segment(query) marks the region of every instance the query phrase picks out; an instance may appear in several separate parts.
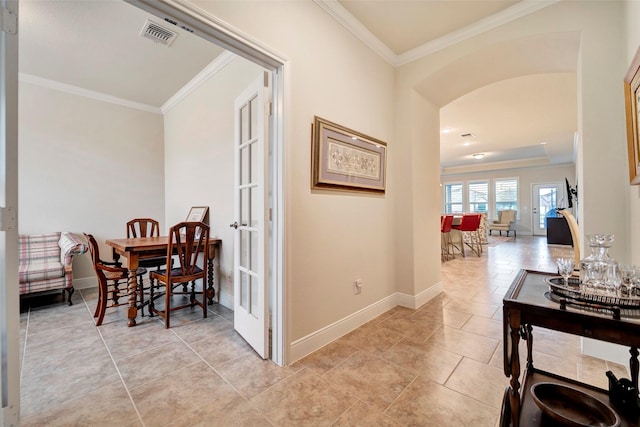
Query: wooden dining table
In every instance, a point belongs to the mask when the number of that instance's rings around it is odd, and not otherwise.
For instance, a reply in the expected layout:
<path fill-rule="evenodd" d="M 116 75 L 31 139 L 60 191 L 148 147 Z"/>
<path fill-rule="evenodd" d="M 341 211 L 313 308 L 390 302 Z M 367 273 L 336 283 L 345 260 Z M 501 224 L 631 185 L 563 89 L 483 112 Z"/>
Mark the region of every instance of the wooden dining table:
<path fill-rule="evenodd" d="M 110 239 L 106 240 L 106 244 L 112 248 L 114 260 L 118 260 L 121 255 L 127 259 L 129 273 L 128 278 L 128 302 L 127 315 L 129 327 L 135 326 L 138 308 L 137 303 L 137 278 L 136 274 L 139 264 L 140 259 L 162 256 L 166 255 L 169 237 L 167 236 L 161 236 L 157 237 L 129 238 Z M 207 265 L 207 280 L 208 284 L 206 293 L 209 305 L 213 304 L 213 299 L 215 295 L 215 289 L 214 285 L 215 275 L 215 267 L 214 263 L 217 259 L 217 253 L 222 242 L 220 238 L 211 237 L 208 242 L 209 247 Z"/>

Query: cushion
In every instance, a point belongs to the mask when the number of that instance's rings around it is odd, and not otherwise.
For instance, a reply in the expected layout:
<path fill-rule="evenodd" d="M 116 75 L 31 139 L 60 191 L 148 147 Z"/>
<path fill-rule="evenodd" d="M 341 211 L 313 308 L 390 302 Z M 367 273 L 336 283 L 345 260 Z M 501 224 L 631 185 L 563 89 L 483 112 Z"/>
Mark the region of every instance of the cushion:
<path fill-rule="evenodd" d="M 51 262 L 34 262 L 22 264 L 19 264 L 19 270 L 18 275 L 20 283 L 37 281 L 63 277 L 65 272 L 63 264 L 58 261 Z"/>

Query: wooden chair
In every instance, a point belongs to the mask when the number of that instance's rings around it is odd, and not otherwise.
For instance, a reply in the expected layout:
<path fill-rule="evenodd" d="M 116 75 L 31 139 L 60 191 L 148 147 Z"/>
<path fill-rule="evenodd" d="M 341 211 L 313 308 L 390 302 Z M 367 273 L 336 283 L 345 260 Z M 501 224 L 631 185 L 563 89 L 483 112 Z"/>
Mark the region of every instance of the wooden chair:
<path fill-rule="evenodd" d="M 209 226 L 201 222 L 180 222 L 169 229 L 169 239 L 167 249 L 167 258 L 177 255 L 177 267 L 150 272 L 150 313 L 156 314 L 164 319 L 166 328 L 170 328 L 170 320 L 171 312 L 189 307 L 200 306 L 203 311 L 203 317 L 207 318 L 206 287 L 207 276 L 205 267 L 208 259 Z M 165 299 L 164 309 L 160 310 L 155 307 L 155 300 L 163 295 Z M 202 279 L 201 300 L 196 298 L 196 283 L 198 279 Z M 188 296 L 188 302 L 182 301 L 173 306 L 175 295 Z M 191 290 L 185 288 L 181 291 L 176 291 L 177 286 L 187 284 L 191 281 Z M 202 268 L 197 266 L 198 254 L 202 254 L 201 258 L 203 263 Z M 159 289 L 164 286 L 164 294 L 155 295 L 155 291 Z"/>
<path fill-rule="evenodd" d="M 148 237 L 159 237 L 159 221 L 149 218 L 135 218 L 127 223 L 127 238 Z M 158 269 L 166 264 L 167 257 L 162 256 L 161 257 L 147 258 L 139 260 L 139 265 L 148 268 L 155 267 Z"/>
<path fill-rule="evenodd" d="M 98 281 L 98 287 L 99 293 L 97 305 L 94 314 L 94 318 L 97 318 L 96 322 L 96 326 L 100 326 L 103 321 L 106 309 L 128 304 L 127 296 L 129 295 L 128 286 L 128 269 L 124 267 L 118 262 L 107 262 L 100 259 L 99 248 L 98 244 L 93 235 L 85 233 L 84 235 L 87 240 L 94 268 Z M 136 276 L 142 276 L 148 272 L 145 268 L 139 267 L 136 272 Z M 124 301 L 120 302 L 121 297 Z"/>
<path fill-rule="evenodd" d="M 127 222 L 127 238 L 148 237 L 159 237 L 159 221 L 149 218 L 136 218 Z M 167 256 L 162 256 L 158 257 L 139 259 L 139 266 L 150 269 L 154 268 L 158 270 L 167 264 Z M 148 293 L 148 288 L 144 288 L 143 276 L 140 276 L 139 281 L 140 293 L 141 311 L 141 315 L 144 316 L 144 307 L 145 303 L 144 296 L 146 290 Z"/>

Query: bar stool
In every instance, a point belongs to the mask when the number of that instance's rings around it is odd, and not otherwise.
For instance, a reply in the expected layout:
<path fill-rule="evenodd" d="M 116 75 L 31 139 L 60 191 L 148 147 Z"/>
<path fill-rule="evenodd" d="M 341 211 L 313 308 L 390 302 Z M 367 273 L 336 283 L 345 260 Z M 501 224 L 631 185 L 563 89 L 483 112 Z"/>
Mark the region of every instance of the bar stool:
<path fill-rule="evenodd" d="M 461 245 L 463 257 L 466 257 L 464 245 L 466 245 L 480 257 L 483 251 L 480 239 L 479 230 L 480 222 L 482 217 L 481 214 L 466 214 L 462 216 L 460 224 L 457 228 L 461 233 Z M 468 236 L 468 242 L 465 242 L 465 232 Z"/>
<path fill-rule="evenodd" d="M 453 221 L 453 215 L 441 215 L 441 259 L 444 261 L 448 260 L 450 256 L 454 256 L 453 251 L 450 251 L 451 245 L 451 233 Z"/>

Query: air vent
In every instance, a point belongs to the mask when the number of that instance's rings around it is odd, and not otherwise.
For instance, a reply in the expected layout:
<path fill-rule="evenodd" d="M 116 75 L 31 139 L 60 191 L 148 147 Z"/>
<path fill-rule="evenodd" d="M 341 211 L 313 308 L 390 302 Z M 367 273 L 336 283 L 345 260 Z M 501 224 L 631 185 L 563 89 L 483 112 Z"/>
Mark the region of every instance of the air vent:
<path fill-rule="evenodd" d="M 151 21 L 147 20 L 140 33 L 140 36 L 144 37 L 166 46 L 170 46 L 178 35 L 177 33 L 159 25 Z"/>

